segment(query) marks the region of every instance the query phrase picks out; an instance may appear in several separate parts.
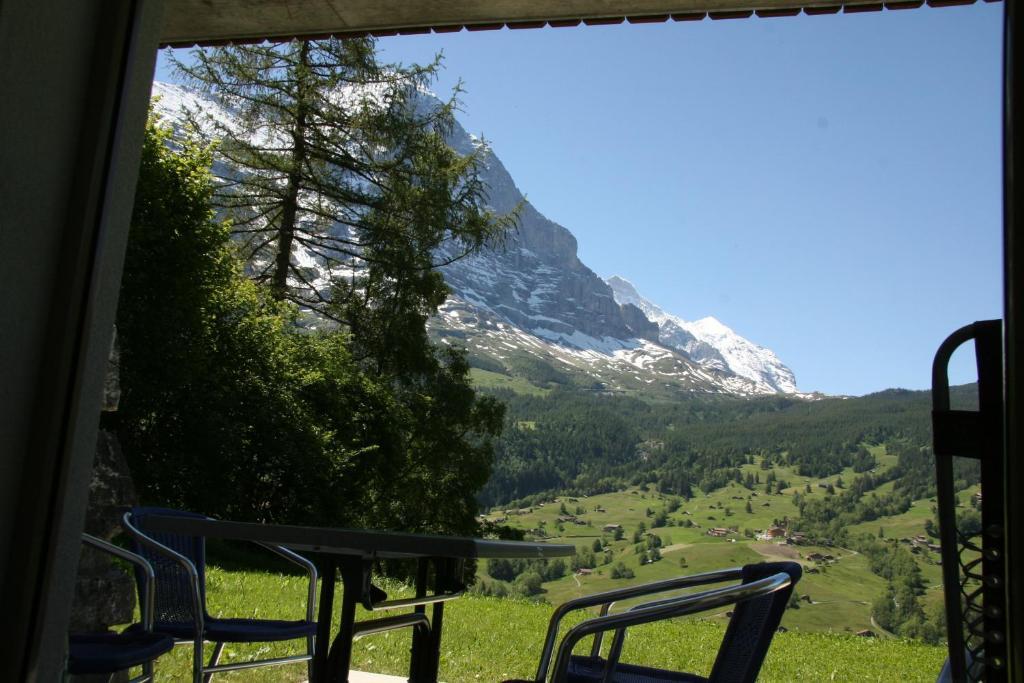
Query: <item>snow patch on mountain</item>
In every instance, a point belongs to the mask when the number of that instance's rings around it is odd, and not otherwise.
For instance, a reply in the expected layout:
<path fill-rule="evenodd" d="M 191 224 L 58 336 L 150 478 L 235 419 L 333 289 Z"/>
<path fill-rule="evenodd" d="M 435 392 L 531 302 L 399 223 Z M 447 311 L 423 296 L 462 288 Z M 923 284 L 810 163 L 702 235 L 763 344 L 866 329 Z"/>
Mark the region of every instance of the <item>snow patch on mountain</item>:
<path fill-rule="evenodd" d="M 715 318 L 710 316 L 691 322 L 669 313 L 642 296 L 630 282 L 619 276 L 613 276 L 605 280 L 611 288 L 618 303 L 636 305 L 651 320 L 659 325 L 659 341 L 667 346 L 682 351 L 695 361 L 706 367 L 718 370 L 726 370 L 753 381 L 761 391 L 799 394 L 794 373 L 770 350 L 744 338 Z"/>
<path fill-rule="evenodd" d="M 443 343 L 456 344 L 467 348 L 472 356 L 492 358 L 505 363 L 524 353 L 547 362 L 554 368 L 578 377 L 587 376 L 599 389 L 611 391 L 636 390 L 638 386 L 666 388 L 741 396 L 753 396 L 767 393 L 754 382 L 730 372 L 703 367 L 677 351 L 653 341 L 638 338 L 624 339 L 608 336 L 596 337 L 579 332 L 559 332 L 543 327 L 527 330 L 496 315 L 487 307 L 468 302 L 457 296 L 451 296 L 439 310 L 439 315 L 429 323 Z"/>

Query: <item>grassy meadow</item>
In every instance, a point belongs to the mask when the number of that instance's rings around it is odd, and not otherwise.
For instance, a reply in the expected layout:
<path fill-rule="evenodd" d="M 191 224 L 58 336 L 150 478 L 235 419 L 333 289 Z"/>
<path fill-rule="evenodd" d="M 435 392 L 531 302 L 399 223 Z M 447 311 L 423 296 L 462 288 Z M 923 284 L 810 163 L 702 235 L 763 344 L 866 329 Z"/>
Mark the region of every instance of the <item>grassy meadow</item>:
<path fill-rule="evenodd" d="M 440 679 L 449 683 L 471 683 L 533 677 L 552 605 L 515 598 L 489 598 L 470 595 L 450 603 L 445 612 Z M 944 648 L 898 639 L 866 639 L 844 634 L 815 633 L 792 631 L 777 634 L 762 670 L 761 681 L 784 683 L 792 681 L 934 681 L 945 657 Z M 229 570 L 210 567 L 208 578 L 210 612 L 215 615 L 297 619 L 304 614 L 306 582 L 303 576 Z M 707 674 L 725 627 L 717 620 L 690 618 L 630 630 L 623 661 L 639 661 L 667 668 Z M 400 631 L 365 638 L 356 643 L 352 664 L 355 669 L 403 676 L 408 672 L 409 632 Z M 220 674 L 213 680 L 234 681 L 302 681 L 307 678 L 304 664 Z M 159 681 L 191 681 L 191 648 L 182 645 L 156 662 Z M 298 645 L 227 645 L 222 661 L 240 661 L 251 656 L 266 657 L 297 653 Z M 404 586 L 385 582 L 384 586 L 394 597 L 409 591 Z M 359 618 L 368 618 L 360 609 Z"/>
<path fill-rule="evenodd" d="M 762 561 L 793 558 L 808 569 L 796 590 L 800 607 L 787 610 L 782 623 L 788 630 L 775 636 L 760 681 L 934 681 L 945 657 L 945 648 L 893 637 L 871 622 L 871 601 L 885 589 L 884 581 L 870 571 L 866 557 L 850 549 L 765 542 L 746 537 L 744 529 L 759 530 L 798 513 L 792 495 L 828 496 L 821 484 L 851 482 L 856 475 L 850 470 L 825 478 L 805 478 L 784 467 L 774 467 L 775 476 L 792 484 L 780 494 L 764 493 L 765 471 L 757 460 L 742 469 L 759 475 L 762 485 L 751 492 L 735 483 L 706 495 L 702 493 L 668 514 L 667 525 L 652 530 L 654 515 L 665 508 L 669 498 L 652 489 L 633 489 L 588 497 L 567 497 L 520 511 L 492 510 L 488 517 L 547 540 L 590 548 L 599 538 L 610 556 L 609 564 L 598 554 L 598 566 L 588 575 L 572 574 L 542 584 L 543 593 L 531 599 L 468 595 L 447 605 L 445 616 L 440 679 L 452 683 L 532 677 L 553 605 L 574 597 L 632 584 Z M 213 615 L 295 619 L 303 616 L 306 582 L 303 576 L 243 569 L 239 562 L 208 569 L 208 601 Z M 709 671 L 728 618 L 721 612 L 630 630 L 624 660 L 705 674 Z M 408 673 L 409 633 L 401 631 L 364 638 L 354 646 L 353 669 L 398 675 Z M 876 535 L 880 526 L 888 539 L 923 534 L 925 520 L 931 516 L 932 502 L 921 499 L 905 513 L 858 525 L 853 530 Z M 305 681 L 304 664 L 218 675 L 218 681 Z M 159 660 L 157 672 L 160 680 L 190 681 L 191 649 L 183 646 Z M 221 661 L 293 654 L 299 645 L 228 645 Z M 935 553 L 915 555 L 928 586 L 924 602 L 928 606 L 941 602 L 940 570 Z M 641 524 L 662 538 L 661 560 L 640 565 L 633 536 Z M 635 573 L 634 579 L 611 579 L 611 568 L 620 561 Z M 708 528 L 735 526 L 740 530 L 724 539 L 707 536 Z M 411 593 L 406 586 L 386 580 L 381 584 L 393 597 Z M 896 458 L 874 448 L 879 469 L 893 466 Z M 602 529 L 609 523 L 624 527 L 621 541 Z M 812 562 L 807 556 L 816 552 L 833 556 L 833 562 Z M 880 637 L 867 639 L 853 634 L 871 628 Z M 477 577 L 494 584 L 482 562 Z M 558 522 L 567 514 L 578 517 L 584 523 Z M 581 614 L 566 622 L 567 627 L 582 618 Z M 360 607 L 359 618 L 370 618 Z"/>
<path fill-rule="evenodd" d="M 635 489 L 585 497 L 560 497 L 557 501 L 522 510 L 495 509 L 486 517 L 554 542 L 589 547 L 600 538 L 611 561 L 605 565 L 599 554 L 598 565 L 590 575 L 570 575 L 543 584 L 543 599 L 553 604 L 578 596 L 622 586 L 754 562 L 787 559 L 797 560 L 808 570 L 795 591 L 803 598 L 798 609 L 788 610 L 782 622 L 787 629 L 824 633 L 855 633 L 866 628 L 885 636 L 871 619 L 871 603 L 885 588 L 884 580 L 871 572 L 866 558 L 852 549 L 806 545 L 781 545 L 746 537 L 744 530 L 762 530 L 783 519 L 799 515 L 792 495 L 798 492 L 806 498 L 828 495 L 823 485 L 831 484 L 840 492 L 840 482 L 849 483 L 858 475 L 848 468 L 830 477 L 807 478 L 788 468 L 776 465 L 773 469 L 777 478 L 791 484 L 779 494 L 768 494 L 757 485 L 752 492 L 735 483 L 708 494 L 700 493 L 668 516 L 668 525 L 652 530 L 653 514 L 665 508 L 668 498 L 653 489 Z M 920 499 L 905 513 L 857 525 L 850 530 L 876 535 L 881 527 L 886 538 L 905 538 L 924 533 L 924 523 L 932 514 L 932 502 Z M 915 556 L 928 588 L 923 600 L 927 607 L 942 602 L 941 571 L 937 553 L 924 552 Z M 661 560 L 640 565 L 633 537 L 640 524 L 662 538 Z M 896 458 L 879 447 L 872 447 L 880 471 L 896 465 Z M 611 579 L 611 568 L 620 561 L 635 573 L 635 579 Z M 707 536 L 708 528 L 737 526 L 740 532 L 721 538 Z M 757 460 L 743 467 L 743 473 L 757 474 L 763 486 L 767 473 Z M 625 536 L 616 542 L 613 533 L 602 531 L 607 524 L 621 524 Z M 563 506 L 585 524 L 558 521 Z M 813 553 L 833 556 L 833 562 L 821 563 L 807 559 Z M 482 564 L 477 571 L 481 580 L 492 581 Z M 725 614 L 709 616 L 712 621 L 725 622 Z M 880 493 L 893 485 L 888 482 L 876 490 Z M 688 519 L 694 526 L 683 526 Z"/>

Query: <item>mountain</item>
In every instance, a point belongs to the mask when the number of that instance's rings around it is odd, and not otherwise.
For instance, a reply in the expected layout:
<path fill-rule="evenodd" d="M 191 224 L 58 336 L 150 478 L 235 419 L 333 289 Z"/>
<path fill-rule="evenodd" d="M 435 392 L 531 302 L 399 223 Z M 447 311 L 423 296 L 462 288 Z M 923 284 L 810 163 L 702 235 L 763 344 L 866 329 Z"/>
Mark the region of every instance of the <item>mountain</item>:
<path fill-rule="evenodd" d="M 539 386 L 567 385 L 605 392 L 699 392 L 744 396 L 797 391 L 792 373 L 768 350 L 754 345 L 720 324 L 686 323 L 665 313 L 637 294 L 621 295 L 623 279 L 606 282 L 578 259 L 576 239 L 569 230 L 544 216 L 525 198 L 502 163 L 485 141 L 469 134 L 457 123 L 449 135 L 449 143 L 460 152 L 480 151 L 482 158 L 480 175 L 489 188 L 488 205 L 499 214 L 518 210 L 518 226 L 504 243 L 459 260 L 441 269 L 452 293 L 430 325 L 432 335 L 438 342 L 466 347 L 480 377 L 501 380 L 485 373 L 524 380 Z M 174 126 L 184 122 L 184 110 L 200 108 L 229 123 L 233 114 L 184 86 L 155 82 L 153 88 L 156 110 Z M 309 273 L 309 281 L 326 288 L 330 273 L 320 257 L 299 251 L 294 257 Z M 418 106 L 432 106 L 437 101 L 426 93 Z"/>
<path fill-rule="evenodd" d="M 639 294 L 633 284 L 618 276 L 613 276 L 607 280 L 618 303 L 637 307 L 659 327 L 658 339 L 663 345 L 684 352 L 688 357 L 709 368 L 727 371 L 754 381 L 763 393 L 798 393 L 795 375 L 773 352 L 742 337 L 713 317 L 706 317 L 694 322 L 688 322 L 667 312 Z"/>
<path fill-rule="evenodd" d="M 475 356 L 487 358 L 507 372 L 518 373 L 516 354 L 525 353 L 550 363 L 556 373 L 570 373 L 613 389 L 653 387 L 743 395 L 798 392 L 794 375 L 774 353 L 743 338 L 711 317 L 692 324 L 666 313 L 639 294 L 625 279 L 614 277 L 605 282 L 577 258 L 577 240 L 569 230 L 544 216 L 525 198 L 497 156 L 483 142 L 456 126 L 449 141 L 459 151 L 482 150 L 485 160 L 480 174 L 490 189 L 489 204 L 499 213 L 520 209 L 519 229 L 502 249 L 492 249 L 463 259 L 443 269 L 452 294 L 434 325 L 440 338 L 466 345 Z"/>

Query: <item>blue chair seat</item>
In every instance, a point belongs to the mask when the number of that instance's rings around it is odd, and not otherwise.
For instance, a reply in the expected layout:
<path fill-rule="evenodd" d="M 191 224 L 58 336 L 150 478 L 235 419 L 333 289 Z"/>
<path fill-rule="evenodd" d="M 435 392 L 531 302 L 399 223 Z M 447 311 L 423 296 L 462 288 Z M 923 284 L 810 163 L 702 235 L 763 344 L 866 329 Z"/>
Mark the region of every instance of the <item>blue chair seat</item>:
<path fill-rule="evenodd" d="M 694 674 L 664 670 L 624 663 L 618 663 L 612 680 L 616 683 L 707 683 L 708 679 Z M 568 683 L 599 683 L 604 680 L 604 675 L 606 660 L 600 657 L 580 656 L 573 656 L 570 662 L 567 677 Z"/>
<path fill-rule="evenodd" d="M 123 633 L 72 634 L 69 638 L 68 673 L 78 675 L 113 673 L 146 663 L 171 650 L 174 646 L 174 640 L 168 635 L 137 630 L 129 630 Z"/>
<path fill-rule="evenodd" d="M 301 620 L 294 621 L 278 620 L 263 620 L 232 618 L 206 618 L 204 636 L 206 640 L 216 642 L 246 643 L 253 642 L 268 642 L 296 639 L 315 635 L 317 626 L 316 622 Z M 158 621 L 154 623 L 154 630 L 171 635 L 179 639 L 190 640 L 195 637 L 194 629 L 190 624 L 162 623 Z"/>

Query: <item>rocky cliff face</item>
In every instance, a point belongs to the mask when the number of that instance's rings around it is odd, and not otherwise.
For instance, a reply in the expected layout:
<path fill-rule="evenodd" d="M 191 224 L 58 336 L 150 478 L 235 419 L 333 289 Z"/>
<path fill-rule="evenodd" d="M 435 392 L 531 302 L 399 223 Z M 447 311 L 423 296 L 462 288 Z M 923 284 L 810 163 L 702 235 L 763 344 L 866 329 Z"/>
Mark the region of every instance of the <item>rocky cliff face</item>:
<path fill-rule="evenodd" d="M 593 367 L 615 366 L 615 354 L 655 354 L 642 364 L 642 375 L 632 375 L 642 381 L 661 382 L 681 372 L 691 378 L 684 385 L 693 390 L 724 391 L 743 394 L 797 392 L 794 376 L 770 351 L 749 342 L 721 325 L 721 331 L 708 320 L 692 324 L 670 315 L 639 295 L 628 281 L 614 277 L 604 282 L 578 259 L 576 239 L 566 228 L 546 218 L 526 201 L 500 160 L 490 149 L 485 149 L 482 176 L 490 189 L 489 204 L 496 212 L 507 213 L 519 207 L 521 225 L 504 249 L 492 249 L 464 259 L 443 269 L 452 294 L 438 327 L 446 330 L 459 329 L 461 340 L 473 340 L 474 331 L 494 330 L 504 323 L 537 339 L 555 365 L 568 364 L 566 357 L 581 353 L 589 357 Z M 451 142 L 459 151 L 479 150 L 481 143 L 456 125 Z M 501 357 L 500 347 L 521 347 L 522 340 L 507 340 L 495 347 L 493 343 L 468 344 L 472 351 Z M 657 371 L 670 358 L 672 370 Z M 604 378 L 606 370 L 597 373 Z"/>
<path fill-rule="evenodd" d="M 610 287 L 577 258 L 577 239 L 564 227 L 546 218 L 526 200 L 497 156 L 489 149 L 485 149 L 481 177 L 489 186 L 488 205 L 502 215 L 519 209 L 518 228 L 504 246 L 459 261 L 443 269 L 446 279 L 456 298 L 482 308 L 522 329 L 570 339 L 577 333 L 596 338 L 611 337 L 622 339 L 637 338 L 656 341 L 657 329 L 637 308 L 620 306 L 615 300 Z M 458 150 L 464 152 L 480 148 L 482 143 L 456 125 L 449 142 Z"/>

